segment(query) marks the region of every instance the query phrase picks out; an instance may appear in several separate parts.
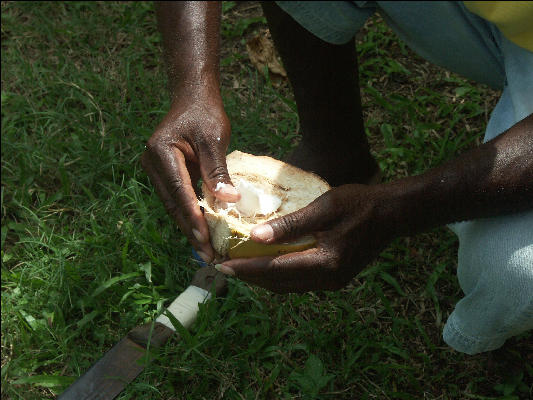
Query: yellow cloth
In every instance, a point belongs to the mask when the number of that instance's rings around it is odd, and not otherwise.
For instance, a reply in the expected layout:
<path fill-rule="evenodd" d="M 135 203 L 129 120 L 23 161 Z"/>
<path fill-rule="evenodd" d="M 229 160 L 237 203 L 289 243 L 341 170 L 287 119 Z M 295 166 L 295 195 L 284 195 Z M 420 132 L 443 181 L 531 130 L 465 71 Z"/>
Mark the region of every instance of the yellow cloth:
<path fill-rule="evenodd" d="M 506 38 L 521 47 L 533 52 L 533 1 L 464 1 L 465 5 L 469 11 L 495 24 Z"/>

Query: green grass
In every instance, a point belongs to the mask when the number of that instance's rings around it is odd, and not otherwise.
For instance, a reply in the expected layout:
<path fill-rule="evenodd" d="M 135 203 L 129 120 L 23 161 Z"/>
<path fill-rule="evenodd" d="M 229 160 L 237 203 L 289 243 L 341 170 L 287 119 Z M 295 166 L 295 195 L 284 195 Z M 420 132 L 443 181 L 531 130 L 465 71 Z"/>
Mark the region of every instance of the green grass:
<path fill-rule="evenodd" d="M 152 3 L 104 3 L 2 3 L 2 204 L 2 399 L 51 399 L 86 370 L 130 328 L 149 320 L 187 285 L 196 267 L 185 239 L 171 223 L 138 162 L 145 143 L 170 105 Z M 356 398 L 401 399 L 525 399 L 532 395 L 531 335 L 510 340 L 495 359 L 493 355 L 468 356 L 451 351 L 440 338 L 443 325 L 461 294 L 455 275 L 457 239 L 444 228 L 415 237 L 398 239 L 344 290 L 281 297 L 232 279 L 228 296 L 205 304 L 188 340 L 172 339 L 148 368 L 123 393 L 119 399 L 287 399 L 292 398 L 349 399 Z M 368 135 L 387 179 L 419 173 L 478 143 L 497 93 L 429 65 L 413 54 L 375 17 L 367 25 L 359 44 L 362 88 Z M 248 62 L 242 38 L 265 25 L 254 3 L 227 4 L 223 24 L 223 96 L 233 130 L 231 148 L 281 157 L 297 142 L 297 117 L 287 83 L 275 90 Z"/>

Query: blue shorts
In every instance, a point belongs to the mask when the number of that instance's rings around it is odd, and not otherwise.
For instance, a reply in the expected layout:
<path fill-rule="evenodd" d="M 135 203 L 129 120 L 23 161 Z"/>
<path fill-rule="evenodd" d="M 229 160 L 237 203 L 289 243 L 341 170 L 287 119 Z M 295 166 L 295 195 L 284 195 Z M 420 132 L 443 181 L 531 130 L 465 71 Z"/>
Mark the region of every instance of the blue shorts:
<path fill-rule="evenodd" d="M 514 44 L 505 38 L 495 25 L 469 12 L 461 2 L 380 2 L 278 1 L 278 5 L 302 26 L 320 39 L 333 44 L 342 44 L 349 41 L 377 9 L 390 27 L 412 50 L 427 60 L 467 78 L 502 90 L 502 94 L 488 121 L 484 138 L 485 142 L 497 136 L 533 112 L 533 53 Z M 459 237 L 458 279 L 465 296 L 458 303 L 446 322 L 443 334 L 444 341 L 456 350 L 470 354 L 493 350 L 503 345 L 505 340 L 533 328 L 533 210 L 517 214 L 463 222 L 449 226 Z"/>

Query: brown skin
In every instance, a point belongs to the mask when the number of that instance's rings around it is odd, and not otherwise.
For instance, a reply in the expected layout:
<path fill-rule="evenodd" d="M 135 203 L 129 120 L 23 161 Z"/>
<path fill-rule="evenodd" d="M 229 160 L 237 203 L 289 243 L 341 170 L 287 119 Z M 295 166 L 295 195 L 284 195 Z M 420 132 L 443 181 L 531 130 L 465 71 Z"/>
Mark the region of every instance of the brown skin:
<path fill-rule="evenodd" d="M 369 146 L 364 128 L 358 78 L 357 54 L 354 39 L 343 45 L 331 45 L 319 39 L 298 24 L 273 2 L 262 2 L 261 4 L 269 25 L 269 29 L 277 50 L 282 58 L 290 82 L 292 86 L 298 111 L 302 140 L 286 161 L 303 169 L 312 171 L 323 177 L 332 187 L 348 183 L 366 183 L 380 172 L 376 162 L 369 152 Z"/>
<path fill-rule="evenodd" d="M 168 68 L 169 82 L 172 99 L 171 108 L 148 142 L 141 161 L 167 211 L 205 261 L 213 261 L 214 251 L 209 240 L 208 226 L 197 203 L 195 191 L 196 184 L 200 176 L 215 196 L 224 201 L 237 201 L 240 196 L 233 187 L 227 171 L 225 156 L 230 138 L 230 122 L 224 110 L 219 87 L 219 69 L 221 4 L 217 2 L 156 2 L 156 11 L 159 28 L 162 33 Z M 229 184 L 225 189 L 214 192 L 218 182 Z"/>
<path fill-rule="evenodd" d="M 410 177 L 385 184 L 371 186 L 354 184 L 341 186 L 326 193 L 303 209 L 254 228 L 251 233 L 252 240 L 262 243 L 273 243 L 286 241 L 310 233 L 315 234 L 318 243 L 316 248 L 273 258 L 237 259 L 224 262 L 221 271 L 276 292 L 303 292 L 311 290 L 335 290 L 343 287 L 375 257 L 394 237 L 417 234 L 437 226 L 464 220 L 497 216 L 531 209 L 533 204 L 533 113 L 501 135 L 452 161 L 418 176 Z"/>
<path fill-rule="evenodd" d="M 381 185 L 346 184 L 328 192 L 303 209 L 255 228 L 251 239 L 264 243 L 280 242 L 310 233 L 318 238 L 317 248 L 273 258 L 239 259 L 223 262 L 221 271 L 276 292 L 296 292 L 342 288 L 360 271 L 395 237 L 416 234 L 437 226 L 463 220 L 495 216 L 531 209 L 533 202 L 533 116 L 529 116 L 495 139 L 442 166 L 420 175 Z M 177 4 L 158 4 L 158 21 L 163 35 L 173 99 L 171 110 L 149 141 L 142 162 L 166 207 L 195 248 L 203 252 L 209 262 L 214 255 L 208 241 L 207 226 L 197 205 L 192 184 L 201 174 L 211 191 L 220 198 L 230 200 L 233 195 L 213 192 L 216 182 L 230 183 L 224 158 L 231 130 L 220 99 L 218 65 L 220 5 L 194 2 Z M 263 7 L 276 45 L 282 57 L 294 90 L 303 132 L 303 142 L 290 159 L 297 165 L 315 171 L 336 184 L 351 182 L 367 183 L 378 170 L 368 151 L 361 115 L 356 60 L 353 45 L 337 46 L 320 41 L 302 28 L 272 3 L 264 3 Z M 193 228 L 200 232 L 201 241 L 194 236 Z M 353 172 L 352 180 L 345 171 Z"/>

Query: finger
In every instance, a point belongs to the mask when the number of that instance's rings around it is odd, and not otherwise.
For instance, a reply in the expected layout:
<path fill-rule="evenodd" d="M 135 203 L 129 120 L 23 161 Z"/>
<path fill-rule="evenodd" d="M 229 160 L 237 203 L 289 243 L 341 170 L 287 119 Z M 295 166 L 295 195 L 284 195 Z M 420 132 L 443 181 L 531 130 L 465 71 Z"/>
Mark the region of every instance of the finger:
<path fill-rule="evenodd" d="M 218 143 L 204 143 L 199 146 L 198 155 L 200 169 L 204 182 L 211 193 L 220 200 L 228 202 L 237 202 L 240 198 L 240 194 L 234 186 L 227 170 L 225 150 L 226 146 L 222 145 Z"/>
<path fill-rule="evenodd" d="M 284 281 L 258 280 L 250 278 L 251 279 L 241 279 L 244 281 L 252 285 L 264 288 L 275 293 L 281 294 L 294 293 L 304 293 L 313 290 L 317 290 L 315 283 L 311 280 L 295 279 L 297 280 Z"/>
<path fill-rule="evenodd" d="M 231 275 L 251 284 L 256 285 L 277 293 L 301 293 L 314 290 L 338 290 L 346 285 L 350 277 L 339 273 L 332 268 L 333 260 L 325 252 L 319 249 L 311 249 L 304 252 L 290 254 L 278 257 L 264 257 L 252 259 L 239 259 L 223 262 L 223 266 L 232 270 Z M 229 272 L 226 268 L 225 273 Z"/>
<path fill-rule="evenodd" d="M 158 171 L 154 168 L 149 155 L 143 155 L 142 164 L 156 190 L 158 195 L 162 201 L 167 212 L 174 220 L 188 239 L 192 246 L 202 254 L 200 255 L 205 261 L 210 262 L 214 256 L 214 252 L 209 241 L 209 233 L 207 225 L 198 205 L 189 178 L 189 185 L 182 185 L 180 190 L 175 186 L 170 190 L 174 191 L 175 196 L 170 195 L 169 187 L 182 177 L 173 176 L 162 178 Z M 182 193 L 183 190 L 192 192 L 192 196 L 190 193 Z"/>
<path fill-rule="evenodd" d="M 255 281 L 279 281 L 306 278 L 312 279 L 317 278 L 321 271 L 329 269 L 330 258 L 324 250 L 318 248 L 314 248 L 305 251 L 288 254 L 276 257 L 264 257 L 245 259 L 236 259 L 225 261 L 222 265 L 227 268 L 231 269 L 236 277 L 243 280 L 252 279 Z"/>
<path fill-rule="evenodd" d="M 257 242 L 268 244 L 294 240 L 305 235 L 324 230 L 334 222 L 336 217 L 337 208 L 334 203 L 329 197 L 328 193 L 325 193 L 307 206 L 294 212 L 272 220 L 257 226 L 251 230 L 251 239 Z"/>
<path fill-rule="evenodd" d="M 201 176 L 197 162 L 186 160 L 186 166 L 187 170 L 189 173 L 192 185 L 194 190 L 197 197 L 198 198 L 202 197 L 201 185 L 197 184 L 201 178 Z"/>
<path fill-rule="evenodd" d="M 319 280 L 307 278 L 303 278 L 284 281 L 280 280 L 275 281 L 273 280 L 269 280 L 243 279 L 242 280 L 250 284 L 261 287 L 270 291 L 281 294 L 292 293 L 303 293 L 311 291 L 328 290 L 338 290 L 347 285 L 342 281 L 334 282 L 331 278 L 325 277 L 323 279 Z"/>

